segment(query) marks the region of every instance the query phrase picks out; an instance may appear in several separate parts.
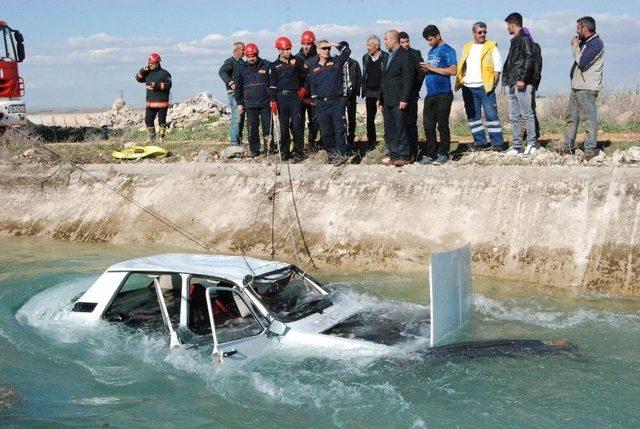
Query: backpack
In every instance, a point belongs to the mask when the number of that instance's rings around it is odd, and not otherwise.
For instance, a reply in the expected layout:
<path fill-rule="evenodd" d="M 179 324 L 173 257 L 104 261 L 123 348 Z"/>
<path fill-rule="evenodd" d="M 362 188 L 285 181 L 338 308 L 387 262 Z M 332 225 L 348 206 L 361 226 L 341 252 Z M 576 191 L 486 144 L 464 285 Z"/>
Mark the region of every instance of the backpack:
<path fill-rule="evenodd" d="M 537 43 L 533 43 L 534 64 L 533 81 L 534 86 L 537 91 L 542 78 L 542 74 L 543 60 L 540 45 Z"/>

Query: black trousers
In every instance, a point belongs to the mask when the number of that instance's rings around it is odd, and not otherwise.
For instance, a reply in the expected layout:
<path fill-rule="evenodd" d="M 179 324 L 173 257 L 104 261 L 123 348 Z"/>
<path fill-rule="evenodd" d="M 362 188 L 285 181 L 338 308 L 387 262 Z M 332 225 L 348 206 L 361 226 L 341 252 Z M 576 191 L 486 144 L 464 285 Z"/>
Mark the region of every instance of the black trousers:
<path fill-rule="evenodd" d="M 316 139 L 318 135 L 319 131 L 319 127 L 316 115 L 315 107 L 309 106 L 303 104 L 302 109 L 302 113 L 303 125 L 306 114 L 308 121 L 308 142 L 310 146 L 321 145 L 321 141 L 318 143 L 316 143 Z"/>
<path fill-rule="evenodd" d="M 396 160 L 402 157 L 407 159 L 410 157 L 408 137 L 407 134 L 407 120 L 406 109 L 402 110 L 395 106 L 393 107 L 385 106 L 383 110 L 385 138 L 385 142 L 389 152 L 391 160 Z"/>
<path fill-rule="evenodd" d="M 412 158 L 416 158 L 418 151 L 418 130 L 417 126 L 418 108 L 418 97 L 416 96 L 415 98 L 409 101 L 406 109 L 407 125 L 407 138 L 409 145 L 409 151 Z"/>
<path fill-rule="evenodd" d="M 426 138 L 426 142 L 423 155 L 428 156 L 435 160 L 437 155 L 448 156 L 451 141 L 449 123 L 449 119 L 453 97 L 453 92 L 424 97 L 423 119 Z M 437 143 L 436 128 L 440 135 L 440 144 Z"/>
<path fill-rule="evenodd" d="M 350 147 L 354 146 L 356 126 L 357 100 L 357 95 L 352 95 L 345 98 L 346 107 L 347 131 L 348 140 Z"/>
<path fill-rule="evenodd" d="M 249 131 L 249 144 L 252 155 L 259 155 L 260 151 L 260 144 L 259 127 L 261 124 L 263 137 L 269 136 L 271 128 L 271 113 L 269 105 L 257 108 L 246 108 L 246 115 Z"/>
<path fill-rule="evenodd" d="M 378 110 L 377 105 L 378 97 L 366 97 L 365 101 L 366 107 L 366 122 L 367 134 L 368 148 L 372 149 L 376 146 L 377 142 L 375 119 Z"/>
<path fill-rule="evenodd" d="M 330 158 L 339 155 L 347 155 L 350 151 L 350 147 L 347 140 L 345 122 L 345 104 L 343 96 L 330 100 L 318 100 L 316 103 L 316 109 L 317 117 L 321 132 L 325 150 Z"/>
<path fill-rule="evenodd" d="M 154 127 L 154 122 L 157 115 L 158 119 L 158 123 L 160 127 L 166 126 L 166 119 L 167 115 L 168 107 L 162 108 L 158 108 L 146 107 L 145 116 L 145 125 L 149 128 Z"/>
<path fill-rule="evenodd" d="M 277 94 L 278 110 L 280 125 L 280 150 L 284 159 L 288 159 L 290 155 L 290 129 L 293 134 L 294 152 L 300 156 L 303 154 L 304 142 L 304 120 L 302 114 L 302 103 L 295 92 L 285 93 L 280 92 Z"/>

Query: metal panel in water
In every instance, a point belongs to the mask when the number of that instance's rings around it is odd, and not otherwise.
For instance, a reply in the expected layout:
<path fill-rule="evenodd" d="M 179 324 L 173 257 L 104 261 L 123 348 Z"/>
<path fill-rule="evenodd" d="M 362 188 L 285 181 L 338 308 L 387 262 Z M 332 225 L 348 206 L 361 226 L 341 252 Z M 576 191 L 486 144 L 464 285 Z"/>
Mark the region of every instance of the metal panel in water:
<path fill-rule="evenodd" d="M 468 244 L 462 247 L 446 252 L 435 253 L 431 255 L 430 270 L 430 281 L 431 331 L 430 342 L 431 346 L 443 344 L 447 336 L 463 326 L 470 310 L 472 288 L 471 279 L 471 246 Z"/>

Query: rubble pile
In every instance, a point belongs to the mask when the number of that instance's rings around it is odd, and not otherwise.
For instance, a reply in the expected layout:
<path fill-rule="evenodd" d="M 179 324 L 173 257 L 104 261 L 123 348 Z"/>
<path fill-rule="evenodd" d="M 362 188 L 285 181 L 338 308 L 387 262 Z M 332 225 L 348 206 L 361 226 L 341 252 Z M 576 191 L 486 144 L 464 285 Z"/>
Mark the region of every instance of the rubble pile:
<path fill-rule="evenodd" d="M 192 99 L 189 99 L 181 103 L 175 103 L 168 109 L 167 121 L 169 128 L 180 128 L 184 127 L 208 120 L 210 115 L 226 119 L 230 113 L 229 106 L 217 100 L 208 92 L 202 92 Z M 118 98 L 113 104 L 111 110 L 103 112 L 88 118 L 90 125 L 98 127 L 104 127 L 121 129 L 133 127 L 139 127 L 143 126 L 144 118 L 144 112 L 132 109 L 127 106 L 124 100 Z"/>
<path fill-rule="evenodd" d="M 173 104 L 168 111 L 167 120 L 170 128 L 176 127 L 179 128 L 191 125 L 192 124 L 205 121 L 212 115 L 219 117 L 226 116 L 230 114 L 229 106 L 217 100 L 208 92 L 203 92 L 193 99 L 187 100 L 183 103 Z"/>
<path fill-rule="evenodd" d="M 144 112 L 133 110 L 126 105 L 125 101 L 121 99 L 117 99 L 113 104 L 111 110 L 101 113 L 96 116 L 89 116 L 87 119 L 90 125 L 98 127 L 104 127 L 122 129 L 133 127 L 135 127 L 143 123 L 144 119 Z"/>

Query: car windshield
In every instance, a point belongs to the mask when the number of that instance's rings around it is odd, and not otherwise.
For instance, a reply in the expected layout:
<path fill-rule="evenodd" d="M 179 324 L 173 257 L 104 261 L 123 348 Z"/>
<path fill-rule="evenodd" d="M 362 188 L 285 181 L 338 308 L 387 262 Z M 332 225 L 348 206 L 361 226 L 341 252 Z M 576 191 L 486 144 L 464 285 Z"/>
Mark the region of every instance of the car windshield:
<path fill-rule="evenodd" d="M 332 305 L 323 289 L 304 276 L 297 273 L 291 268 L 262 276 L 251 283 L 252 288 L 269 310 L 275 314 L 278 319 L 286 323 L 298 320 L 315 313 L 321 312 Z"/>

